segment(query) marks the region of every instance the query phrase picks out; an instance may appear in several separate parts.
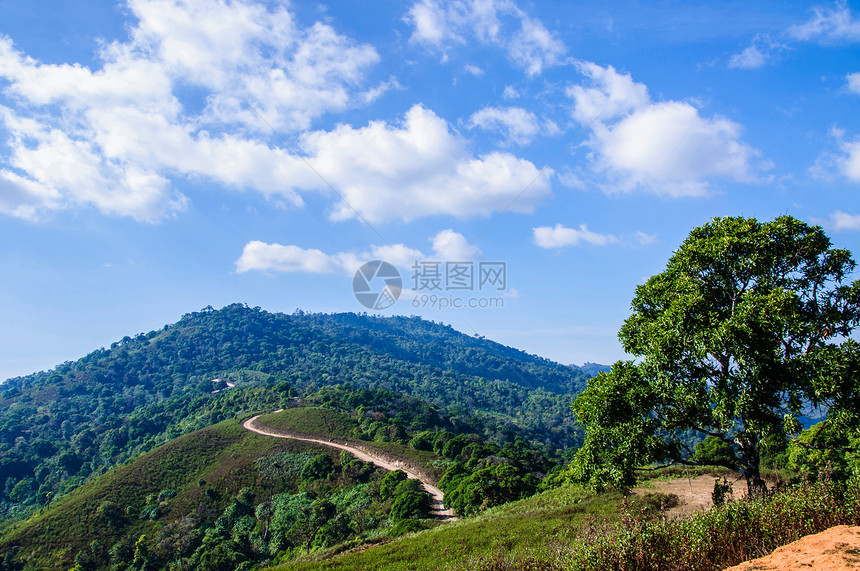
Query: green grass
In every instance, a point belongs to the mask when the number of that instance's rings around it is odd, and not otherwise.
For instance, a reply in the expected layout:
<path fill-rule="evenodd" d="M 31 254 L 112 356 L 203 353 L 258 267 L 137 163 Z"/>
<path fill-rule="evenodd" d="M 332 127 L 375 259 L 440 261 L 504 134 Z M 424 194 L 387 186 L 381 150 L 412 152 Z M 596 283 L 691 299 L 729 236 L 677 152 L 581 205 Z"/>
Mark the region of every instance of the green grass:
<path fill-rule="evenodd" d="M 429 570 L 454 568 L 469 569 L 480 559 L 489 554 L 509 554 L 540 547 L 550 549 L 557 545 L 565 545 L 574 539 L 582 526 L 595 519 L 601 521 L 615 521 L 618 517 L 621 496 L 617 494 L 592 494 L 578 487 L 566 487 L 545 492 L 532 497 L 491 509 L 478 516 L 439 525 L 429 530 L 407 535 L 385 544 L 335 557 L 327 561 L 296 561 L 276 568 L 280 570 L 343 569 Z M 316 557 L 324 557 L 331 554 L 321 553 Z"/>
<path fill-rule="evenodd" d="M 324 408 L 312 407 L 298 407 L 288 409 L 277 413 L 267 414 L 258 419 L 259 425 L 311 435 L 323 436 L 347 439 L 351 439 L 354 429 L 359 425 L 356 421 L 341 413 Z"/>
<path fill-rule="evenodd" d="M 409 535 L 379 546 L 322 560 L 297 561 L 276 568 L 282 570 L 374 569 L 408 570 L 443 569 L 478 571 L 607 571 L 642 569 L 658 569 L 668 571 L 716 571 L 768 553 L 780 546 L 839 524 L 860 525 L 860 481 L 855 480 L 847 485 L 827 482 L 792 486 L 751 501 L 738 501 L 687 517 L 667 518 L 641 502 L 625 505 L 617 494 L 594 495 L 575 487 L 559 488 L 491 510 L 477 517 L 440 525 L 433 529 Z M 333 553 L 319 552 L 314 558 L 332 557 Z"/>
<path fill-rule="evenodd" d="M 193 511 L 199 504 L 209 504 L 213 510 L 223 510 L 230 498 L 246 485 L 253 488 L 258 494 L 267 495 L 278 492 L 277 482 L 260 482 L 255 462 L 258 458 L 281 451 L 327 453 L 336 459 L 336 452 L 320 445 L 256 435 L 242 428 L 236 420 L 230 420 L 176 439 L 140 457 L 97 478 L 58 500 L 40 512 L 6 529 L 0 539 L 0 554 L 16 546 L 34 569 L 69 569 L 77 552 L 96 539 L 108 548 L 123 535 L 151 533 L 166 522 L 173 521 Z M 146 504 L 147 495 L 174 488 L 178 494 L 165 504 L 162 516 L 157 521 L 139 520 L 138 515 Z M 125 514 L 127 507 L 132 514 L 123 519 L 120 525 L 112 526 L 99 515 L 98 508 L 106 501 L 114 502 Z M 213 487 L 220 495 L 220 500 L 206 499 L 204 493 L 207 487 Z"/>
<path fill-rule="evenodd" d="M 432 465 L 441 458 L 430 452 L 416 450 L 403 443 L 395 442 L 370 442 L 357 439 L 353 435 L 358 423 L 353 419 L 342 413 L 319 407 L 299 407 L 261 416 L 257 421 L 258 425 L 315 436 L 335 438 L 356 444 L 361 447 L 374 449 L 394 458 L 408 461 L 418 467 L 432 479 L 438 481 L 444 471 Z"/>

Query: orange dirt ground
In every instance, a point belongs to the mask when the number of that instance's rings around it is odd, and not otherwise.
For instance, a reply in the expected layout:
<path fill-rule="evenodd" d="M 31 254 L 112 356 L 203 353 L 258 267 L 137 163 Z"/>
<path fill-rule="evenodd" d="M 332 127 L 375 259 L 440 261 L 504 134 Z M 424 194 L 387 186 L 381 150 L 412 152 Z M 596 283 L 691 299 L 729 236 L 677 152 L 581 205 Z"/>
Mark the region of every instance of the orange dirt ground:
<path fill-rule="evenodd" d="M 749 561 L 730 568 L 724 571 L 810 571 L 844 571 L 860 569 L 860 527 L 843 525 L 831 528 L 823 532 L 805 537 L 795 542 L 776 549 L 773 553 L 765 557 Z"/>

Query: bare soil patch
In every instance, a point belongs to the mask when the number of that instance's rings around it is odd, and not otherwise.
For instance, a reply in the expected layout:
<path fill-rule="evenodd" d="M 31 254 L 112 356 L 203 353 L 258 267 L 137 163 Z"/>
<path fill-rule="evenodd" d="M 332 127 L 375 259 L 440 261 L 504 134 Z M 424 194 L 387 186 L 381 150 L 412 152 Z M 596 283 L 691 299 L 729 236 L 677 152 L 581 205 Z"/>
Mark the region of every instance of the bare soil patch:
<path fill-rule="evenodd" d="M 679 505 L 667 510 L 666 514 L 670 516 L 683 515 L 689 515 L 697 511 L 706 511 L 713 506 L 712 497 L 715 481 L 722 481 L 722 477 L 714 475 L 700 475 L 687 478 L 683 477 L 666 480 L 651 480 L 648 486 L 640 487 L 632 490 L 633 495 L 651 493 L 675 494 L 679 499 Z M 746 490 L 746 484 L 742 479 L 738 480 L 728 479 L 733 485 L 734 495 L 725 499 L 739 498 L 745 496 Z"/>
<path fill-rule="evenodd" d="M 807 571 L 813 569 L 817 571 L 844 571 L 860 569 L 860 527 L 843 525 L 834 527 L 817 534 L 806 536 L 795 542 L 776 549 L 773 553 L 765 557 L 749 561 L 730 568 L 724 571 Z"/>

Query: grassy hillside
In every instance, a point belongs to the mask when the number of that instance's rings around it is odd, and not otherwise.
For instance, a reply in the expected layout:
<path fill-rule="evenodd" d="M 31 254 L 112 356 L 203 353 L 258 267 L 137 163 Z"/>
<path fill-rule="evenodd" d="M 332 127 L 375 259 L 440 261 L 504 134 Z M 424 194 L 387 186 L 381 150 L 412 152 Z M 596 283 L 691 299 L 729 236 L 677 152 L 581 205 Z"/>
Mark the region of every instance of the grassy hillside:
<path fill-rule="evenodd" d="M 478 562 L 501 555 L 510 557 L 523 550 L 546 552 L 557 546 L 565 545 L 576 538 L 581 527 L 590 521 L 609 522 L 617 520 L 622 497 L 616 494 L 595 495 L 575 486 L 546 491 L 538 495 L 489 510 L 479 516 L 444 524 L 429 530 L 400 538 L 384 545 L 323 560 L 332 554 L 322 552 L 316 555 L 316 561 L 307 560 L 293 562 L 276 568 L 280 570 L 321 570 L 325 569 L 374 570 L 383 569 L 395 571 L 400 570 L 472 569 Z"/>
<path fill-rule="evenodd" d="M 315 407 L 295 407 L 277 413 L 267 414 L 259 418 L 259 423 L 263 426 L 306 434 L 337 438 L 352 438 L 358 424 L 356 420 L 338 412 L 323 408 Z"/>
<path fill-rule="evenodd" d="M 321 551 L 280 566 L 277 570 L 424 570 L 449 569 L 459 571 L 614 571 L 621 569 L 680 571 L 717 571 L 766 554 L 801 537 L 839 525 L 860 525 L 860 479 L 843 482 L 798 483 L 752 500 L 734 501 L 684 517 L 666 517 L 660 508 L 672 499 L 660 493 L 646 493 L 625 499 L 614 493 L 594 494 L 575 486 L 558 488 L 484 512 L 479 516 L 449 523 L 368 548 L 340 554 L 335 550 Z"/>
<path fill-rule="evenodd" d="M 357 419 L 340 412 L 318 407 L 295 407 L 277 413 L 265 414 L 259 418 L 259 424 L 266 427 L 349 442 L 360 447 L 372 447 L 385 455 L 409 462 L 433 479 L 437 481 L 442 477 L 444 470 L 440 468 L 440 455 L 429 451 L 419 450 L 400 441 L 395 442 L 378 440 L 368 442 L 355 437 L 360 431 L 360 424 Z"/>

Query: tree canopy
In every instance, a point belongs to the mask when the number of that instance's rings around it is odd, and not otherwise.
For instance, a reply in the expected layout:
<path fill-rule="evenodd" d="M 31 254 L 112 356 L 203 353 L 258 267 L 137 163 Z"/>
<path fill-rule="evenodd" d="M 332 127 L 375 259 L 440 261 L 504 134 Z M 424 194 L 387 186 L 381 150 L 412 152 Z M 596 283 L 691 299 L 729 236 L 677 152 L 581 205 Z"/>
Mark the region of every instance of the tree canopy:
<path fill-rule="evenodd" d="M 637 360 L 616 363 L 610 371 L 593 378 L 571 407 L 587 433 L 572 465 L 575 477 L 598 487 L 610 484 L 623 489 L 633 484 L 633 468 L 654 462 L 699 463 L 683 436 L 690 431 L 722 441 L 721 459 L 743 473 L 752 492 L 765 488 L 760 474 L 761 441 L 793 437 L 801 431 L 800 418 L 816 408 L 830 424 L 857 431 L 860 349 L 849 336 L 860 320 L 860 283 L 850 280 L 855 263 L 848 250 L 834 248 L 822 229 L 785 215 L 767 223 L 740 217 L 717 218 L 693 230 L 670 259 L 664 271 L 637 287 L 631 313 L 618 334 L 623 346 Z"/>

